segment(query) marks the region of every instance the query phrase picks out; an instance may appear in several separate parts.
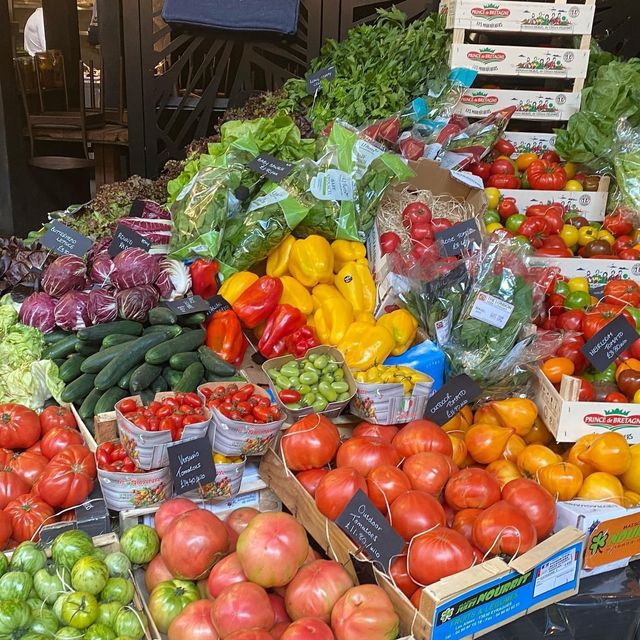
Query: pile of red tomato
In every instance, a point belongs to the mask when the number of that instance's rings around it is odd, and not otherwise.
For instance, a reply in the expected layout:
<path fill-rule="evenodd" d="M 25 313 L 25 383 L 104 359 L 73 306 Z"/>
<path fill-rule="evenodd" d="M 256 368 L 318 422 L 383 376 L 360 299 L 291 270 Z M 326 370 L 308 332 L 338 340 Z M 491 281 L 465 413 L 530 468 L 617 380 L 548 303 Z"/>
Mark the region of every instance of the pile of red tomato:
<path fill-rule="evenodd" d="M 99 469 L 111 472 L 134 473 L 140 473 L 142 472 L 128 455 L 126 451 L 120 442 L 104 442 L 97 447 L 96 454 L 96 460 Z"/>
<path fill-rule="evenodd" d="M 139 428 L 150 432 L 165 431 L 171 431 L 172 441 L 177 441 L 181 439 L 184 427 L 193 424 L 201 423 L 207 420 L 203 400 L 195 393 L 180 393 L 164 398 L 160 401 L 153 400 L 148 406 L 140 405 L 132 398 L 127 398 L 119 403 L 118 408 L 124 417 Z"/>
<path fill-rule="evenodd" d="M 55 523 L 55 515 L 58 510 L 80 505 L 93 489 L 96 472 L 94 456 L 85 446 L 74 417 L 68 409 L 56 406 L 47 407 L 39 416 L 29 408 L 16 404 L 2 404 L 0 411 L 0 549 L 31 539 L 38 540 L 41 525 Z M 73 509 L 66 516 L 73 518 Z"/>
<path fill-rule="evenodd" d="M 454 449 L 449 434 L 433 422 L 422 420 L 410 422 L 402 428 L 361 423 L 354 429 L 352 437 L 341 444 L 336 426 L 323 416 L 309 416 L 294 424 L 283 436 L 282 449 L 285 464 L 296 473 L 297 479 L 314 498 L 318 510 L 331 520 L 335 520 L 358 490 L 362 490 L 409 545 L 404 554 L 392 561 L 391 574 L 398 587 L 418 606 L 421 595 L 419 584 L 428 585 L 496 555 L 519 555 L 529 550 L 551 533 L 556 517 L 555 501 L 549 492 L 535 482 L 522 478 L 513 479 L 502 487 L 494 475 L 483 469 L 471 467 L 460 470 L 453 461 Z M 335 460 L 334 469 L 326 467 Z"/>
<path fill-rule="evenodd" d="M 210 408 L 214 407 L 228 419 L 249 423 L 264 424 L 278 420 L 282 418 L 282 413 L 277 405 L 271 401 L 269 397 L 256 393 L 253 385 L 249 383 L 238 388 L 236 384 L 226 385 L 219 385 L 215 387 L 204 387 L 201 391 L 202 395 L 207 399 L 206 406 Z"/>

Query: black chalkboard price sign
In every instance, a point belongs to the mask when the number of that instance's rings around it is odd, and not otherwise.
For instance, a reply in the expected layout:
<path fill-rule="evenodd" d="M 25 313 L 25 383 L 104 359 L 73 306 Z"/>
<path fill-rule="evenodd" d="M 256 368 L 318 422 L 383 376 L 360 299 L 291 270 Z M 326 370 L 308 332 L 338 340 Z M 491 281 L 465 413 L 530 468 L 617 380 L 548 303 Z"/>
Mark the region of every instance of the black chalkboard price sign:
<path fill-rule="evenodd" d="M 475 400 L 480 394 L 481 390 L 478 384 L 473 381 L 467 374 L 461 374 L 451 379 L 438 391 L 429 399 L 425 413 L 425 418 L 432 421 L 441 426 L 449 420 L 465 406 Z"/>
<path fill-rule="evenodd" d="M 179 495 L 215 481 L 216 474 L 211 445 L 208 436 L 174 443 L 168 446 L 169 464 L 173 480 L 174 492 Z"/>
<path fill-rule="evenodd" d="M 40 242 L 44 247 L 48 248 L 61 255 L 74 255 L 82 257 L 88 252 L 93 243 L 91 239 L 75 231 L 58 220 L 54 220 L 49 226 L 47 230 L 40 240 Z"/>

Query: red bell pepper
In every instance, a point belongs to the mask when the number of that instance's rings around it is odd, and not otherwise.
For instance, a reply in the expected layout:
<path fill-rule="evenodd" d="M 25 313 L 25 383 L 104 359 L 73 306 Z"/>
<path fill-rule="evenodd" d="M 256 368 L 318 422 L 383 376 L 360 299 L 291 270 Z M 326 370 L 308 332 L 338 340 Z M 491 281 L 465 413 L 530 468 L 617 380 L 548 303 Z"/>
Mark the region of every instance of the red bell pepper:
<path fill-rule="evenodd" d="M 312 327 L 305 325 L 285 338 L 285 342 L 288 352 L 294 355 L 296 358 L 303 357 L 309 349 L 319 345 L 320 343 Z"/>
<path fill-rule="evenodd" d="M 254 328 L 267 319 L 272 313 L 276 307 L 283 291 L 283 286 L 280 279 L 268 276 L 262 276 L 245 290 L 233 304 L 233 309 L 243 324 L 249 328 Z"/>
<path fill-rule="evenodd" d="M 233 310 L 227 310 L 223 311 L 219 311 L 213 314 L 207 326 L 206 345 L 222 359 L 238 367 L 243 360 L 247 345 L 247 341 L 242 331 L 239 319 Z"/>
<path fill-rule="evenodd" d="M 266 322 L 264 330 L 258 344 L 258 349 L 262 355 L 268 358 L 276 357 L 283 354 L 286 348 L 285 339 L 306 324 L 306 317 L 299 309 L 287 304 L 279 304 L 275 309 Z"/>
<path fill-rule="evenodd" d="M 194 294 L 200 296 L 206 300 L 210 299 L 217 294 L 218 288 L 217 276 L 219 271 L 219 266 L 218 262 L 199 258 L 194 261 L 189 268 L 192 281 L 192 289 Z"/>

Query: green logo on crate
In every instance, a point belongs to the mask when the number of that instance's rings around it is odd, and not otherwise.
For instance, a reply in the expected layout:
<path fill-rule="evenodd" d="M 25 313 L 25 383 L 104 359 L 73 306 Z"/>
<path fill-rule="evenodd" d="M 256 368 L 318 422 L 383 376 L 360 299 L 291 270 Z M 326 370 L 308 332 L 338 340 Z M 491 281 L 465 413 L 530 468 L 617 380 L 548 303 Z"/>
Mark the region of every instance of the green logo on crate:
<path fill-rule="evenodd" d="M 631 415 L 631 411 L 619 408 L 606 410 L 602 413 L 592 413 L 584 416 L 583 421 L 586 425 L 602 427 L 614 431 L 628 427 L 640 427 L 640 414 L 635 413 Z"/>
<path fill-rule="evenodd" d="M 480 7 L 474 7 L 470 10 L 473 17 L 480 18 L 487 20 L 502 19 L 509 17 L 511 13 L 509 9 L 492 3 L 488 3 Z"/>
<path fill-rule="evenodd" d="M 468 611 L 476 607 L 481 606 L 515 591 L 531 582 L 533 578 L 533 570 L 521 575 L 517 576 L 498 585 L 489 588 L 440 612 L 437 622 L 437 625 L 443 624 Z"/>

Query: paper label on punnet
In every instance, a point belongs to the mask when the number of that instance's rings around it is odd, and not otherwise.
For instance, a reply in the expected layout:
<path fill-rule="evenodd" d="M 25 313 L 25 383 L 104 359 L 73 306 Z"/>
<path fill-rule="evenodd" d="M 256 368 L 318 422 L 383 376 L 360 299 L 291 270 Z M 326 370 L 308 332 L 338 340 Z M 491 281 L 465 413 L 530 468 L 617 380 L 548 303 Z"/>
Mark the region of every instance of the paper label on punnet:
<path fill-rule="evenodd" d="M 356 166 L 355 177 L 358 179 L 362 177 L 372 162 L 379 157 L 385 152 L 384 148 L 372 141 L 362 139 L 358 139 L 354 146 L 353 153 Z"/>
<path fill-rule="evenodd" d="M 335 169 L 329 169 L 325 172 L 321 172 L 312 178 L 309 190 L 313 196 L 320 200 L 347 201 L 354 201 L 354 182 L 351 175 L 343 171 Z"/>
<path fill-rule="evenodd" d="M 443 345 L 448 341 L 451 332 L 453 317 L 453 309 L 450 309 L 446 316 L 442 319 L 435 322 L 436 337 L 438 344 Z"/>
<path fill-rule="evenodd" d="M 480 292 L 477 297 L 473 305 L 469 316 L 502 330 L 506 325 L 514 310 L 514 305 L 494 296 L 484 292 Z"/>
<path fill-rule="evenodd" d="M 277 187 L 269 193 L 263 196 L 258 197 L 253 200 L 247 211 L 248 212 L 263 208 L 272 204 L 275 204 L 286 199 L 289 195 L 285 189 L 281 187 Z"/>

